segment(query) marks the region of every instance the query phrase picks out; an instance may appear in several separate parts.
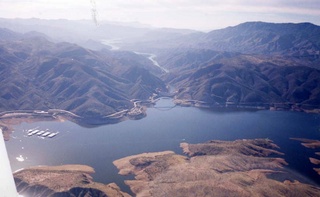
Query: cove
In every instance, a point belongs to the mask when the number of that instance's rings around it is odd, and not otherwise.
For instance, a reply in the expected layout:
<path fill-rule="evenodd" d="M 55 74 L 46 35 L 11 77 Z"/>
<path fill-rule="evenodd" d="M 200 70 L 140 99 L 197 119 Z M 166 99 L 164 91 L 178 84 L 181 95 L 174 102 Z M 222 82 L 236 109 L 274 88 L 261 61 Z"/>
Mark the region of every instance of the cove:
<path fill-rule="evenodd" d="M 109 183 L 114 182 L 120 186 L 123 191 L 129 190 L 123 182 L 126 177 L 118 175 L 118 169 L 111 163 L 115 160 L 126 156 L 148 152 L 171 150 L 179 154 L 183 154 L 179 146 L 180 142 L 200 143 L 212 140 L 228 140 L 262 138 L 269 138 L 280 147 L 279 151 L 285 154 L 283 158 L 289 163 L 288 168 L 300 175 L 302 181 L 320 184 L 319 175 L 313 171 L 313 165 L 309 161 L 309 157 L 314 156 L 314 150 L 307 149 L 298 142 L 289 138 L 297 138 L 320 139 L 320 115 L 286 111 L 223 111 L 207 110 L 191 107 L 175 107 L 171 99 L 160 99 L 154 108 L 148 108 L 146 117 L 139 120 L 128 120 L 120 123 L 91 128 L 84 128 L 72 122 L 44 122 L 24 123 L 14 126 L 15 131 L 12 135 L 10 140 L 6 142 L 9 157 L 13 171 L 31 166 L 42 165 L 81 164 L 92 166 L 96 172 L 93 176 L 96 182 Z M 58 135 L 51 139 L 34 136 L 28 137 L 26 130 L 36 127 L 46 130 L 59 131 Z"/>

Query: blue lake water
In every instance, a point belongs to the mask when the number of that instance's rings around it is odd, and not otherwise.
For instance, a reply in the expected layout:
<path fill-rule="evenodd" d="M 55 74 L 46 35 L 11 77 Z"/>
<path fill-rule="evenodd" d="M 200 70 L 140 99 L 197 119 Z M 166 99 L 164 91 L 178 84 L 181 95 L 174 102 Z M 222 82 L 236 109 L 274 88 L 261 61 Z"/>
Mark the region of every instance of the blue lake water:
<path fill-rule="evenodd" d="M 128 120 L 117 124 L 100 126 L 95 128 L 85 128 L 71 122 L 46 122 L 24 123 L 14 126 L 14 132 L 11 139 L 6 144 L 13 171 L 30 166 L 43 165 L 82 164 L 91 166 L 97 171 L 93 176 L 96 181 L 106 183 L 116 182 L 123 190 L 129 191 L 122 181 L 127 178 L 119 175 L 118 171 L 112 163 L 115 160 L 126 156 L 148 152 L 172 150 L 181 155 L 182 151 L 179 146 L 180 142 L 197 143 L 205 142 L 209 140 L 228 140 L 260 138 L 268 138 L 274 141 L 280 147 L 280 151 L 285 153 L 284 159 L 289 163 L 288 168 L 300 174 L 315 183 L 320 184 L 320 177 L 312 169 L 314 165 L 309 162 L 309 157 L 318 157 L 314 154 L 315 150 L 304 148 L 298 141 L 289 140 L 290 137 L 299 138 L 320 139 L 320 115 L 285 111 L 223 111 L 205 110 L 192 107 L 179 107 L 169 108 L 174 105 L 170 99 L 161 99 L 156 106 L 161 108 L 148 108 L 147 117 L 140 120 Z M 50 139 L 34 136 L 28 137 L 25 130 L 35 127 L 61 132 L 55 138 Z"/>

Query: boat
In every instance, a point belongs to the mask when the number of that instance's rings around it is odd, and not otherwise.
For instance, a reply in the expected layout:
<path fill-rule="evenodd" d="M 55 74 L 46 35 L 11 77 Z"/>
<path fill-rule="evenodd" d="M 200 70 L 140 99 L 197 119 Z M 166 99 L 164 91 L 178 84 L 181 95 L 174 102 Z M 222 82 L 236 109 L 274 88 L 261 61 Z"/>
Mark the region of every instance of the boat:
<path fill-rule="evenodd" d="M 41 135 L 46 132 L 42 130 L 38 132 L 37 135 Z"/>
<path fill-rule="evenodd" d="M 37 133 L 38 132 L 40 131 L 36 129 L 37 130 L 34 130 L 29 133 L 28 132 L 28 136 L 31 136 Z"/>
<path fill-rule="evenodd" d="M 27 136 L 32 136 L 34 134 L 31 132 L 27 134 L 29 135 Z"/>
<path fill-rule="evenodd" d="M 47 136 L 52 133 L 50 132 L 48 132 L 48 131 L 44 133 L 40 136 L 45 137 Z"/>
<path fill-rule="evenodd" d="M 56 133 L 52 133 L 49 135 L 47 136 L 50 138 L 51 138 L 55 137 L 58 133 L 57 131 Z"/>
<path fill-rule="evenodd" d="M 27 130 L 27 133 L 30 133 L 36 130 L 38 127 L 37 127 Z"/>

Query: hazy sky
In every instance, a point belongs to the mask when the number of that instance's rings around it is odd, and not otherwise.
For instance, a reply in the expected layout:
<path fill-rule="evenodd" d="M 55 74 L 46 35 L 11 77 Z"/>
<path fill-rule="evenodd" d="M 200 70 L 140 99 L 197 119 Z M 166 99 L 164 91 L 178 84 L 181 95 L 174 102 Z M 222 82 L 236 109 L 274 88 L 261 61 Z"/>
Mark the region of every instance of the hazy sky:
<path fill-rule="evenodd" d="M 203 30 L 210 30 L 238 24 L 243 22 L 250 21 L 283 22 L 310 22 L 320 25 L 320 0 L 0 0 L 0 17 L 7 18 L 29 18 L 34 17 L 38 18 L 53 19 L 63 18 L 70 19 L 91 19 L 91 13 L 95 3 L 98 15 L 98 20 L 120 21 L 127 22 L 139 22 L 145 24 L 149 24 L 158 27 L 164 27 L 187 28 Z"/>

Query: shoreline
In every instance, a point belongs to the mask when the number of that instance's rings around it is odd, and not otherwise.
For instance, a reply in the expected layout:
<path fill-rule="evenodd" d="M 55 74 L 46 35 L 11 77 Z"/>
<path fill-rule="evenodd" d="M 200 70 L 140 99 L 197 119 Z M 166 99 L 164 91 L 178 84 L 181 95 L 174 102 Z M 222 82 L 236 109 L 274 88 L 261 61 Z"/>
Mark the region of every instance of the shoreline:
<path fill-rule="evenodd" d="M 39 118 L 40 119 L 64 120 L 68 120 L 76 123 L 80 125 L 84 125 L 91 126 L 107 124 L 114 124 L 129 119 L 137 120 L 143 118 L 147 115 L 147 108 L 152 107 L 160 99 L 169 97 L 158 97 L 153 99 L 142 101 L 144 100 L 133 99 L 130 101 L 134 103 L 134 107 L 130 109 L 126 109 L 121 111 L 115 112 L 111 114 L 97 117 L 84 117 L 76 114 L 70 111 L 65 110 L 61 109 L 37 110 L 16 110 L 0 112 L 0 127 L 2 120 L 15 119 L 15 118 L 22 119 L 27 119 L 31 118 L 35 119 Z M 261 105 L 257 104 L 253 105 L 248 103 L 244 104 L 227 103 L 221 104 L 219 103 L 213 104 L 202 101 L 196 100 L 192 100 L 178 99 L 172 98 L 174 104 L 178 105 L 182 107 L 193 107 L 209 109 L 226 109 L 235 110 L 239 109 L 250 110 L 259 110 L 282 111 L 291 111 L 309 113 L 320 113 L 320 108 L 308 109 L 303 108 L 302 109 L 303 105 L 299 106 L 298 105 L 282 103 L 274 104 L 267 104 Z"/>
<path fill-rule="evenodd" d="M 85 165 L 73 164 L 71 165 L 49 166 L 39 166 L 31 167 L 17 171 L 13 173 L 18 193 L 27 196 L 87 196 L 118 196 L 129 197 L 130 195 L 122 191 L 119 186 L 114 183 L 103 184 L 99 182 L 95 182 L 91 175 L 96 172 L 92 167 Z"/>
<path fill-rule="evenodd" d="M 184 154 L 177 154 L 171 151 L 154 152 L 142 153 L 129 156 L 113 161 L 118 170 L 118 174 L 123 175 L 134 174 L 134 179 L 126 179 L 125 182 L 136 196 L 160 196 L 188 196 L 191 194 L 197 194 L 197 196 L 207 196 L 208 193 L 214 193 L 218 196 L 247 196 L 268 194 L 268 196 L 282 196 L 284 190 L 289 197 L 294 195 L 301 196 L 308 194 L 317 196 L 320 188 L 316 185 L 300 182 L 299 176 L 294 175 L 285 167 L 289 164 L 280 156 L 284 154 L 279 151 L 279 147 L 268 139 L 259 138 L 257 139 L 242 139 L 231 141 L 213 140 L 196 144 L 180 143 Z"/>
<path fill-rule="evenodd" d="M 167 101 L 171 103 L 171 98 L 170 100 Z M 160 100 L 160 105 L 162 103 Z M 168 102 L 163 102 L 166 103 Z M 60 124 L 59 122 L 58 124 Z"/>
<path fill-rule="evenodd" d="M 13 130 L 12 126 L 15 125 L 20 124 L 23 122 L 53 121 L 62 122 L 66 120 L 73 122 L 83 127 L 91 128 L 92 127 L 96 127 L 102 125 L 111 124 L 115 124 L 129 119 L 134 120 L 143 119 L 146 115 L 147 105 L 149 106 L 154 103 L 151 101 L 145 101 L 135 100 L 133 108 L 124 110 L 110 114 L 105 116 L 95 117 L 83 117 L 69 111 L 58 109 L 50 109 L 46 111 L 42 110 L 20 110 L 0 112 L 0 128 L 2 128 L 3 135 L 5 140 L 8 141 Z"/>
<path fill-rule="evenodd" d="M 138 119 L 139 117 L 143 117 L 146 111 L 147 106 L 153 105 L 153 101 L 145 101 L 135 100 L 134 102 L 133 100 L 134 106 L 134 107 L 130 109 L 126 109 L 121 111 L 115 112 L 111 114 L 101 116 L 93 117 L 86 117 L 78 115 L 70 111 L 65 110 L 61 109 L 37 110 L 16 110 L 0 112 L 0 121 L 5 119 L 20 118 L 30 117 L 35 118 L 41 117 L 42 118 L 50 118 L 57 119 L 61 118 L 76 122 L 77 121 L 86 119 L 88 120 L 97 119 L 108 122 L 114 122 L 114 120 L 120 120 L 121 122 L 121 119 L 127 117 L 130 119 Z M 141 105 L 142 102 L 145 105 Z"/>
<path fill-rule="evenodd" d="M 296 112 L 313 113 L 320 114 L 320 108 L 313 108 L 307 109 L 302 107 L 307 107 L 307 105 L 300 104 L 286 103 L 264 103 L 266 104 L 242 103 L 243 104 L 229 102 L 223 103 L 217 103 L 215 104 L 209 103 L 202 101 L 197 100 L 177 99 L 173 99 L 173 102 L 177 105 L 184 107 L 193 107 L 209 109 L 220 109 L 239 110 L 237 109 L 246 110 L 260 110 L 281 111 L 292 111 Z"/>
<path fill-rule="evenodd" d="M 155 105 L 156 102 L 161 98 L 168 98 L 169 96 L 163 97 L 155 95 L 148 100 L 144 100 L 132 99 L 134 107 L 130 109 L 127 109 L 104 116 L 94 117 L 83 117 L 69 111 L 60 109 L 50 109 L 46 111 L 42 110 L 16 110 L 0 112 L 0 127 L 2 127 L 4 138 L 5 140 L 9 140 L 12 130 L 11 126 L 24 122 L 51 121 L 63 121 L 67 120 L 75 123 L 83 127 L 89 128 L 109 124 L 116 124 L 126 120 L 138 120 L 147 116 L 147 109 Z M 202 109 L 215 110 L 241 110 L 256 111 L 260 110 L 279 111 L 289 111 L 320 114 L 320 109 L 306 109 L 301 106 L 286 103 L 268 104 L 261 105 L 227 103 L 221 104 L 218 103 L 212 104 L 202 101 L 196 100 L 178 99 L 170 97 L 169 98 L 172 98 L 173 103 L 182 107 L 194 107 Z"/>

